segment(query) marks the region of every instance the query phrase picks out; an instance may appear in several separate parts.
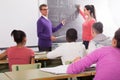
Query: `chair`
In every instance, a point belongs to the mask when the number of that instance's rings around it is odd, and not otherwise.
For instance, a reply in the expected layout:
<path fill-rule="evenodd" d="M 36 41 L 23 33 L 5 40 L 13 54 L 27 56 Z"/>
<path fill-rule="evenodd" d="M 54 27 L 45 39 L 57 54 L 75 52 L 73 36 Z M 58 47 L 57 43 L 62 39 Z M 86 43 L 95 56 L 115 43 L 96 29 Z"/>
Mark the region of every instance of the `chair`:
<path fill-rule="evenodd" d="M 71 61 L 65 61 L 65 65 L 71 64 L 73 62 Z"/>
<path fill-rule="evenodd" d="M 12 65 L 12 71 L 17 71 L 26 70 L 33 69 L 37 69 L 41 68 L 41 63 L 36 63 L 32 64 L 18 64 Z"/>

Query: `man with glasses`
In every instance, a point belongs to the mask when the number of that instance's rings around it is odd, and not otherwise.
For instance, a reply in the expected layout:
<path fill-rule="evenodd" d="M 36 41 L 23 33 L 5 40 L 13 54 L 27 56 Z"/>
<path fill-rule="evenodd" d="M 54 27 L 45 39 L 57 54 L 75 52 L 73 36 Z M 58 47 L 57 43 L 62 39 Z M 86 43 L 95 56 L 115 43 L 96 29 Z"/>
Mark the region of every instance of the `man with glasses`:
<path fill-rule="evenodd" d="M 53 36 L 52 33 L 57 31 L 58 30 L 65 24 L 65 20 L 62 21 L 58 26 L 54 27 L 53 27 L 51 22 L 48 18 L 48 6 L 45 4 L 41 4 L 43 5 L 40 5 L 39 9 L 41 13 L 41 17 L 38 19 L 37 24 L 37 31 L 38 41 L 38 45 L 39 51 L 51 51 L 52 47 L 51 48 L 52 44 L 53 43 L 51 42 L 56 40 L 56 37 Z"/>

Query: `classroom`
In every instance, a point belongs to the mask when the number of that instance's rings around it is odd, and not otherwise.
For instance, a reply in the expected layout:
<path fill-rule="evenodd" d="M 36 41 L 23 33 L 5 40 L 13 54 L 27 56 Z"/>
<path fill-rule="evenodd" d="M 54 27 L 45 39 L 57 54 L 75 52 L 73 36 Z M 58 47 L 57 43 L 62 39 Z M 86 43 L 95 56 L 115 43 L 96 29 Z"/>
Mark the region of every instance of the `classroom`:
<path fill-rule="evenodd" d="M 0 40 L 0 80 L 100 80 L 111 80 L 120 79 L 118 76 L 120 69 L 116 68 L 115 71 L 106 71 L 112 69 L 116 66 L 120 66 L 120 62 L 115 62 L 115 60 L 119 60 L 120 56 L 119 42 L 120 38 L 118 34 L 120 30 L 119 28 L 120 22 L 119 23 L 120 17 L 119 15 L 120 11 L 118 8 L 119 6 L 119 1 L 109 0 L 19 0 L 15 0 L 11 1 L 7 0 L 0 0 L 0 11 L 1 9 L 0 18 L 0 34 L 1 39 Z M 95 37 L 98 33 L 105 35 L 105 40 L 107 41 L 105 45 L 98 42 L 95 44 L 95 48 L 93 51 L 94 46 L 91 47 L 91 41 L 95 41 Z M 24 59 L 20 62 L 17 56 L 10 64 L 9 54 L 15 46 L 19 48 L 15 48 L 16 52 L 20 53 L 19 56 Z M 89 19 L 93 19 L 93 24 L 89 23 L 87 24 L 91 26 L 90 33 L 89 38 L 92 34 L 92 38 L 85 40 L 84 35 L 84 31 L 87 31 L 87 27 L 83 28 L 86 22 L 91 20 Z M 22 34 L 21 41 L 15 39 L 18 37 L 17 32 Z M 92 4 L 96 10 L 91 13 Z M 45 28 L 38 28 L 42 26 L 40 25 L 44 25 L 41 27 L 51 26 L 49 29 Z M 103 69 L 107 69 L 101 75 L 99 71 L 100 69 L 102 73 Z M 110 53 L 111 54 L 106 57 L 104 53 Z M 41 19 L 41 16 L 49 21 L 43 22 L 46 20 Z M 43 35 L 49 36 L 48 41 Z M 86 6 L 90 6 L 91 9 L 87 10 Z M 24 50 L 20 50 L 18 49 L 24 46 Z M 41 34 L 42 30 L 46 32 L 45 34 Z M 112 54 L 112 51 L 116 53 L 116 55 Z M 11 58 L 17 55 L 15 54 L 11 56 Z M 101 26 L 102 26 L 102 30 L 99 32 Z M 45 48 L 48 43 L 49 47 Z M 108 67 L 111 62 L 112 66 Z M 41 8 L 39 6 L 45 4 Z M 72 35 L 67 31 L 71 31 Z M 44 20 L 40 23 L 39 20 Z M 28 60 L 26 56 L 30 57 Z M 83 11 L 84 15 L 80 12 Z M 19 61 L 20 64 L 15 62 Z M 93 13 L 93 12 L 95 13 L 95 18 Z M 103 37 L 99 36 L 103 40 Z M 26 52 L 26 55 L 22 54 Z M 96 26 L 97 28 L 92 28 Z M 100 61 L 107 61 L 103 62 Z M 96 30 L 98 29 L 98 32 Z M 96 34 L 93 33 L 96 32 Z M 14 36 L 17 35 L 17 37 Z M 88 43 L 88 45 L 85 44 Z M 116 74 L 113 73 L 116 72 Z"/>

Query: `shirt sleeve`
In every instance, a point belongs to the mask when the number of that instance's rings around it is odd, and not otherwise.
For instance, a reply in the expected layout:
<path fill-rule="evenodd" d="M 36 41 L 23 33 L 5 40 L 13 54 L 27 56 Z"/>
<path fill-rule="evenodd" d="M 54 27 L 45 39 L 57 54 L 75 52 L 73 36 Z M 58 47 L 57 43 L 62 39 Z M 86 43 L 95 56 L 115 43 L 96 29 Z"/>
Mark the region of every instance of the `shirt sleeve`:
<path fill-rule="evenodd" d="M 61 22 L 58 26 L 54 27 L 52 27 L 52 32 L 55 32 L 59 30 L 63 25 Z"/>
<path fill-rule="evenodd" d="M 85 20 L 86 19 L 85 15 L 81 9 L 80 8 L 80 13 L 84 19 Z"/>
<path fill-rule="evenodd" d="M 64 53 L 64 45 L 61 45 L 61 46 L 50 52 L 48 52 L 47 57 L 48 58 L 52 59 L 63 56 L 62 53 Z"/>

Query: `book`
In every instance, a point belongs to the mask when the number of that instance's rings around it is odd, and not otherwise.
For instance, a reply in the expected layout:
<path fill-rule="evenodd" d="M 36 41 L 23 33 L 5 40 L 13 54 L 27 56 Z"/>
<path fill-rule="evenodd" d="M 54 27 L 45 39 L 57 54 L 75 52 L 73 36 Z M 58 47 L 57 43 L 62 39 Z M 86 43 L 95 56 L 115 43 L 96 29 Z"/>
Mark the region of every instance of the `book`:
<path fill-rule="evenodd" d="M 44 68 L 40 68 L 41 71 L 50 72 L 50 73 L 59 74 L 65 74 L 67 70 L 68 65 L 59 65 L 61 66 L 52 67 Z"/>

